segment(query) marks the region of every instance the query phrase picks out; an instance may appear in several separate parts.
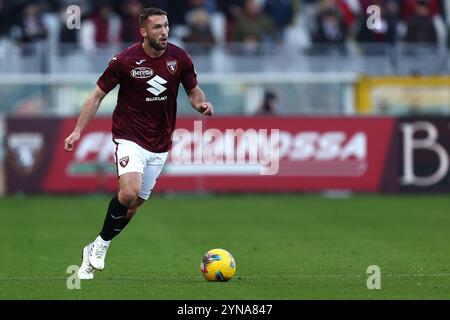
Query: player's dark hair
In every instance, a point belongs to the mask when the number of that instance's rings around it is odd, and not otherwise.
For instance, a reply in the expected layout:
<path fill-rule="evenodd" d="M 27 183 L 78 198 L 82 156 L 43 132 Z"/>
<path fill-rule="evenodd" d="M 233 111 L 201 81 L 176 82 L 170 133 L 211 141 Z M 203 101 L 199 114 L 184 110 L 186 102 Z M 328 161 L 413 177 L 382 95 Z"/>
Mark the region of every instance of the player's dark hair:
<path fill-rule="evenodd" d="M 144 27 L 145 21 L 149 16 L 159 16 L 163 15 L 167 16 L 167 13 L 163 10 L 158 8 L 152 7 L 148 8 L 144 8 L 140 15 L 139 16 L 139 24 L 142 28 L 143 25 Z"/>

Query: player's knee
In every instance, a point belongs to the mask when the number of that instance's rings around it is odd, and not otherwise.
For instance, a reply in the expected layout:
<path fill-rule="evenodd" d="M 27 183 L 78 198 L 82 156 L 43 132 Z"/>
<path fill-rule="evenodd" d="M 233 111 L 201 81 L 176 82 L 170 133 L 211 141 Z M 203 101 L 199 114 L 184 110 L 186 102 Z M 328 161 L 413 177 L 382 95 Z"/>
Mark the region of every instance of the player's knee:
<path fill-rule="evenodd" d="M 125 189 L 121 189 L 119 193 L 119 201 L 124 205 L 130 207 L 135 200 L 137 199 L 139 192 L 140 191 L 133 188 L 123 188 Z"/>
<path fill-rule="evenodd" d="M 126 216 L 127 219 L 132 219 L 133 217 L 137 212 L 138 208 L 136 207 L 134 208 L 130 208 L 127 213 Z"/>
<path fill-rule="evenodd" d="M 136 201 L 134 202 L 133 203 L 128 209 L 126 216 L 127 219 L 131 219 L 137 212 L 142 205 L 144 204 L 145 200 L 139 197 L 138 197 Z"/>

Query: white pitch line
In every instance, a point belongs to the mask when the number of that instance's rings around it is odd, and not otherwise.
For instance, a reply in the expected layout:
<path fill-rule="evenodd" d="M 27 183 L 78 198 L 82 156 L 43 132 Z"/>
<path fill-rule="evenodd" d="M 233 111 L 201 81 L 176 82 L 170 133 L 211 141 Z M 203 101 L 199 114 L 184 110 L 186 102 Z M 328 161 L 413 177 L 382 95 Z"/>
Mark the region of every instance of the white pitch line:
<path fill-rule="evenodd" d="M 243 280 L 248 279 L 262 279 L 266 278 L 277 279 L 318 279 L 341 278 L 366 278 L 366 275 L 354 274 L 326 274 L 322 275 L 291 275 L 287 276 L 267 275 L 254 275 L 248 276 L 244 275 L 235 277 Z M 110 277 L 106 277 L 96 278 L 96 280 L 163 280 L 174 279 L 189 280 L 202 279 L 201 276 L 192 277 L 180 276 L 156 277 L 146 276 L 112 276 Z M 450 273 L 432 273 L 428 274 L 424 273 L 416 274 L 410 274 L 406 273 L 400 274 L 393 274 L 383 273 L 380 275 L 384 278 L 429 278 L 450 277 Z M 12 281 L 53 280 L 67 280 L 67 277 L 0 277 L 0 281 Z"/>

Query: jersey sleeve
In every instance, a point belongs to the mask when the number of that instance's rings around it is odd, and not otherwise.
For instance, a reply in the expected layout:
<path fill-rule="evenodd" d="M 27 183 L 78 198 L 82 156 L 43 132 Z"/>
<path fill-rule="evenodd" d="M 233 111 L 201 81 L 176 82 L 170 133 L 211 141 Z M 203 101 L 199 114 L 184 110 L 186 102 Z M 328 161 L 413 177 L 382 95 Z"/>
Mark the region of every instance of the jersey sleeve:
<path fill-rule="evenodd" d="M 121 70 L 121 63 L 117 57 L 113 57 L 109 63 L 106 69 L 100 77 L 97 82 L 97 84 L 100 88 L 100 89 L 106 93 L 109 93 L 120 82 Z"/>
<path fill-rule="evenodd" d="M 185 66 L 181 81 L 186 91 L 192 90 L 192 89 L 196 87 L 198 83 L 197 79 L 197 75 L 191 58 L 188 54 L 185 60 Z"/>

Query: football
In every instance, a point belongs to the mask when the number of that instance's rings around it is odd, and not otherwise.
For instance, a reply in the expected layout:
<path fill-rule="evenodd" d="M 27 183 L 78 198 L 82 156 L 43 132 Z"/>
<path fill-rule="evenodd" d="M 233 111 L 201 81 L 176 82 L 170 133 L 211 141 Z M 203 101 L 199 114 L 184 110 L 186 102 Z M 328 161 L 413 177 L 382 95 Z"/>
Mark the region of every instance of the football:
<path fill-rule="evenodd" d="M 211 281 L 219 281 L 223 282 L 227 281 L 231 279 L 235 273 L 236 269 L 236 265 L 235 260 L 231 253 L 223 249 L 212 249 L 207 252 L 203 257 L 200 267 L 202 273 L 206 280 Z"/>

